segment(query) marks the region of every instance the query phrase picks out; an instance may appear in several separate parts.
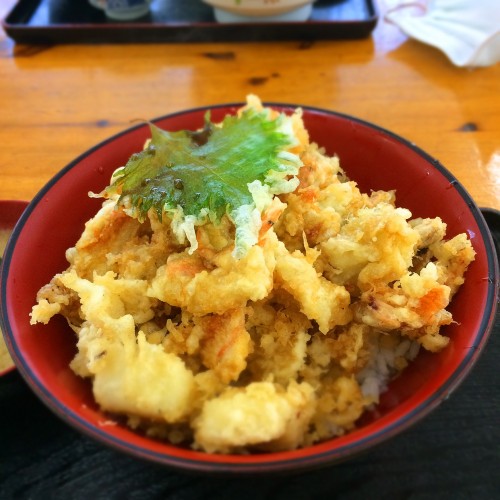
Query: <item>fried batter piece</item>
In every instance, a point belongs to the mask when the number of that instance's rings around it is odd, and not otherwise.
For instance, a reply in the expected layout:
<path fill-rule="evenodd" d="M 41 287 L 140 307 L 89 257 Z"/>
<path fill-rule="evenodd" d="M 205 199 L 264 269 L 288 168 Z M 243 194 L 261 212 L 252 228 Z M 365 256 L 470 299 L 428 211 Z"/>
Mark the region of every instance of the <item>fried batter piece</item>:
<path fill-rule="evenodd" d="M 197 254 L 190 255 L 188 251 L 171 254 L 168 258 L 166 264 L 159 268 L 148 290 L 148 294 L 172 305 L 183 308 L 196 315 L 202 315 L 211 313 L 222 314 L 231 309 L 245 306 L 248 300 L 257 301 L 268 295 L 273 285 L 273 275 L 275 264 L 274 248 L 277 243 L 276 238 L 267 237 L 263 246 L 255 246 L 251 248 L 246 256 L 238 260 L 231 253 L 232 249 L 227 248 L 217 253 L 208 262 Z"/>

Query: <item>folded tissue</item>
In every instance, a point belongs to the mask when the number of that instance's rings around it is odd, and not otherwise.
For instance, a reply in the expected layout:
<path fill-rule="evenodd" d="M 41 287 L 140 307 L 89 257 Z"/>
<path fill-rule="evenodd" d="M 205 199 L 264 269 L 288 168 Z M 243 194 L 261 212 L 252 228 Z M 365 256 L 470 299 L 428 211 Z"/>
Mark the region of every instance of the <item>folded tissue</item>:
<path fill-rule="evenodd" d="M 397 25 L 408 36 L 442 50 L 455 65 L 463 67 L 490 66 L 500 61 L 500 0 L 430 0 L 418 2 L 403 2 L 386 12 L 385 19 Z M 415 5 L 421 9 L 415 10 Z"/>

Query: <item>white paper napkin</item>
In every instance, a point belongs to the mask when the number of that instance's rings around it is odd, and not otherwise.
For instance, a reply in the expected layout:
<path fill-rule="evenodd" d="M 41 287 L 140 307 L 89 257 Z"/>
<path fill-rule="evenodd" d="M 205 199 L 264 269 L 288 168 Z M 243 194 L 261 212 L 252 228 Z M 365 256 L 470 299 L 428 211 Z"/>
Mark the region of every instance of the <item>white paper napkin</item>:
<path fill-rule="evenodd" d="M 386 14 L 385 19 L 397 25 L 406 35 L 442 50 L 455 65 L 471 67 L 478 66 L 490 66 L 500 61 L 500 0 L 429 0 L 417 2 L 403 2 Z M 415 3 L 421 7 L 421 12 L 415 11 Z"/>

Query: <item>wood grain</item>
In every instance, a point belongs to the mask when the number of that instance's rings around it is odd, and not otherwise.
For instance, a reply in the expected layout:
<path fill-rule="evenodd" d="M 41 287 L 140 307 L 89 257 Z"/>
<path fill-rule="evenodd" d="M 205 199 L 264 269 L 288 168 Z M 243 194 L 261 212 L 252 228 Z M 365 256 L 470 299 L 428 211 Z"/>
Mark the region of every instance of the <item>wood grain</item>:
<path fill-rule="evenodd" d="M 385 22 L 382 17 L 372 36 L 366 39 L 346 41 L 239 43 L 181 44 L 19 46 L 0 32 L 0 119 L 1 169 L 0 198 L 31 199 L 51 177 L 73 159 L 94 145 L 129 126 L 135 118 L 151 118 L 187 108 L 243 100 L 248 93 L 257 93 L 263 100 L 315 106 L 343 112 L 375 123 L 412 141 L 437 159 L 457 176 L 479 205 L 500 208 L 500 66 L 472 69 L 457 68 L 438 50 L 404 37 L 397 28 Z M 15 2 L 7 0 L 0 5 L 0 15 L 4 16 Z M 382 13 L 388 0 L 379 2 Z"/>

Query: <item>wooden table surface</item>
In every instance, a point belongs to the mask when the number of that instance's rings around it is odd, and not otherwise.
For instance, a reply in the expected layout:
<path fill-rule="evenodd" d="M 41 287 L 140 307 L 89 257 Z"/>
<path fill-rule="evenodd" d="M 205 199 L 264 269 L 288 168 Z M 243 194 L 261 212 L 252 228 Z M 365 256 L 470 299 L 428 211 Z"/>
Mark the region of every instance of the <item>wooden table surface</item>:
<path fill-rule="evenodd" d="M 353 115 L 390 130 L 414 142 L 453 172 L 481 207 L 500 208 L 500 66 L 473 69 L 455 68 L 441 51 L 405 37 L 396 27 L 383 21 L 383 11 L 394 0 L 379 0 L 382 17 L 370 38 L 347 41 L 181 44 L 66 45 L 38 46 L 17 45 L 0 30 L 0 198 L 30 200 L 49 179 L 78 155 L 110 136 L 125 129 L 137 118 L 148 119 L 188 108 L 243 100 L 248 93 L 256 93 L 265 101 L 315 106 Z M 267 498 L 292 500 L 296 498 L 389 499 L 395 498 L 432 499 L 500 498 L 500 439 L 500 386 L 497 367 L 500 354 L 500 326 L 497 322 L 489 347 L 469 378 L 455 395 L 422 423 L 368 454 L 339 466 L 286 478 L 239 479 L 193 478 L 124 456 L 82 436 L 51 414 L 26 387 L 17 371 L 0 381 L 0 498 L 112 498 L 237 499 Z M 15 0 L 0 1 L 0 18 L 10 11 Z"/>
<path fill-rule="evenodd" d="M 350 114 L 382 126 L 412 141 L 437 159 L 456 175 L 479 205 L 500 209 L 500 64 L 488 68 L 467 69 L 455 67 L 439 50 L 407 38 L 395 27 L 382 19 L 370 37 L 361 40 L 343 41 L 240 43 L 179 44 L 18 46 L 0 32 L 0 167 L 1 171 L 0 198 L 31 199 L 52 176 L 78 155 L 102 140 L 128 127 L 135 118 L 147 119 L 187 108 L 243 100 L 248 93 L 257 93 L 263 100 L 315 106 Z M 0 17 L 5 17 L 15 0 L 3 0 L 0 4 Z M 378 2 L 383 16 L 385 5 L 395 0 L 384 0 Z"/>

